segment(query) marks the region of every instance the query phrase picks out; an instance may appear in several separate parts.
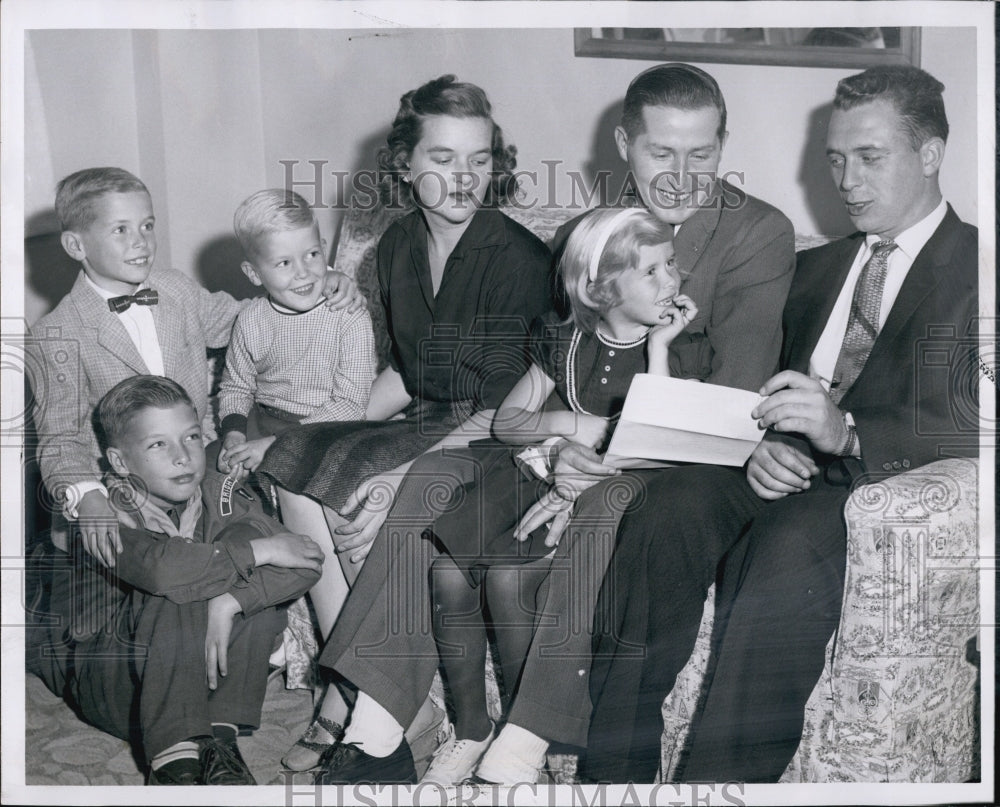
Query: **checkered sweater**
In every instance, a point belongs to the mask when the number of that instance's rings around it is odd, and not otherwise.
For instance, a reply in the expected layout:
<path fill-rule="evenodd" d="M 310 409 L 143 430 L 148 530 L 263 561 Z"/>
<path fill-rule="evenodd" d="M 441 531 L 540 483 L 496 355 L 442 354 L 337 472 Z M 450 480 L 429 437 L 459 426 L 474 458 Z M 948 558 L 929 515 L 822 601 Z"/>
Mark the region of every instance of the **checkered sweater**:
<path fill-rule="evenodd" d="M 226 357 L 226 365 L 219 393 L 219 406 L 223 432 L 235 430 L 246 433 L 246 417 L 255 402 L 301 416 L 304 423 L 329 421 L 364 420 L 376 367 L 376 361 L 371 320 L 366 309 L 350 314 L 340 310 L 330 310 L 322 304 L 305 313 L 287 313 L 277 310 L 266 297 L 254 300 L 237 318 Z"/>

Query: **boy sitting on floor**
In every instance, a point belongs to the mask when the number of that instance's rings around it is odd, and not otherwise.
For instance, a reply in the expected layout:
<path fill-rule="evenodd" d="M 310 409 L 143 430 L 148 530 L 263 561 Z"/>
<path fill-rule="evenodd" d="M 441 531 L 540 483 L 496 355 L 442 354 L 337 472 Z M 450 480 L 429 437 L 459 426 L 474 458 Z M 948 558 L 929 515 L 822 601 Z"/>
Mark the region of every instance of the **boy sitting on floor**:
<path fill-rule="evenodd" d="M 121 381 L 100 401 L 97 414 L 112 472 L 106 480 L 112 507 L 128 512 L 138 528 L 120 527 L 123 548 L 113 570 L 98 564 L 74 542 L 74 558 L 50 545 L 48 623 L 36 629 L 28 663 L 53 692 L 61 696 L 87 720 L 105 731 L 140 744 L 138 756 L 148 763 L 147 784 L 191 785 L 256 784 L 235 742 L 240 727 L 258 727 L 266 688 L 269 656 L 287 620 L 283 605 L 308 590 L 319 577 L 324 553 L 309 537 L 284 532 L 281 525 L 265 516 L 254 498 L 228 478 L 206 468 L 200 422 L 190 397 L 175 381 L 145 374 Z"/>

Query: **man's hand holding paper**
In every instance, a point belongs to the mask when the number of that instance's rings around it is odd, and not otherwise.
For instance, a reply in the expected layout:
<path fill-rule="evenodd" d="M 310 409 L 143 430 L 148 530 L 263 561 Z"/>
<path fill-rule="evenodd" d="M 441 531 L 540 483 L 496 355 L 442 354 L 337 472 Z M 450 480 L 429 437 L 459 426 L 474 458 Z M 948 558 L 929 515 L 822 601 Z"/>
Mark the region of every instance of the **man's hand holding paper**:
<path fill-rule="evenodd" d="M 815 450 L 833 455 L 844 443 L 845 429 L 843 414 L 830 398 L 820 381 L 794 371 L 784 371 L 769 379 L 760 390 L 761 395 L 768 396 L 752 411 L 752 416 L 758 420 L 760 428 L 784 433 L 791 432 L 800 434 L 807 438 Z"/>

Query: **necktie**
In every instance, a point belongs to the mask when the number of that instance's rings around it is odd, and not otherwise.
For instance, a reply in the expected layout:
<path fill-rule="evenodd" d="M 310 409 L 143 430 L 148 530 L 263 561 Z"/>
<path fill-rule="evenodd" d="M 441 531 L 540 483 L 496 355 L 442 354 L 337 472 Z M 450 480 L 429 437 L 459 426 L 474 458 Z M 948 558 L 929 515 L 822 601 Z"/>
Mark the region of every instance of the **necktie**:
<path fill-rule="evenodd" d="M 109 310 L 114 313 L 121 313 L 125 311 L 134 304 L 150 306 L 158 304 L 158 294 L 155 290 L 149 289 L 141 289 L 134 295 L 124 295 L 108 299 Z"/>
<path fill-rule="evenodd" d="M 882 240 L 873 245 L 872 254 L 863 268 L 853 294 L 847 327 L 834 372 L 830 390 L 830 398 L 838 404 L 859 376 L 868 358 L 879 330 L 879 315 L 890 253 L 898 246 L 892 240 Z"/>

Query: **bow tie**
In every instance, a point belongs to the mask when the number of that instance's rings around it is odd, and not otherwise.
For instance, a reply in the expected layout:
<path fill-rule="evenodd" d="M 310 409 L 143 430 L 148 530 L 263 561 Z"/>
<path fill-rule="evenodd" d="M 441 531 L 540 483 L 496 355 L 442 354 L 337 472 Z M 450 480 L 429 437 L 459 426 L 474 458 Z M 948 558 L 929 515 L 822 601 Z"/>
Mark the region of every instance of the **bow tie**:
<path fill-rule="evenodd" d="M 149 289 L 141 289 L 134 295 L 124 295 L 108 299 L 108 305 L 111 312 L 116 313 L 121 313 L 129 309 L 132 304 L 144 305 L 149 306 L 156 305 L 158 301 L 158 294 L 155 290 Z"/>

